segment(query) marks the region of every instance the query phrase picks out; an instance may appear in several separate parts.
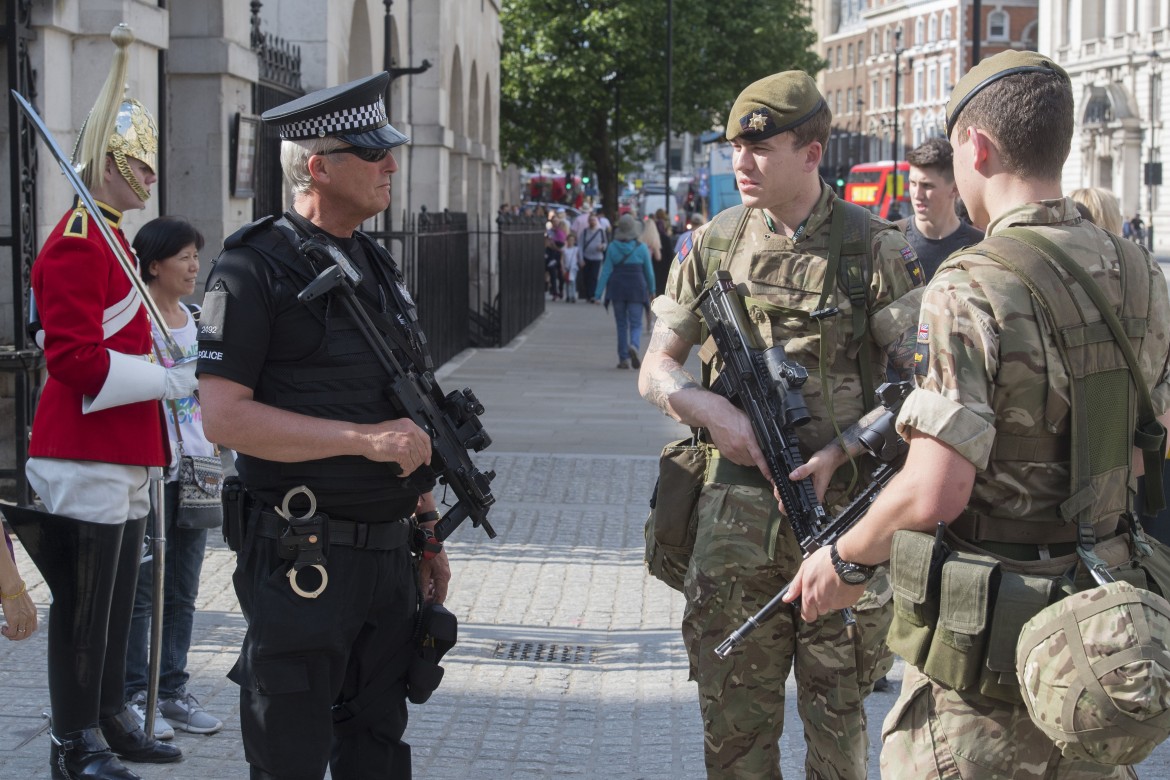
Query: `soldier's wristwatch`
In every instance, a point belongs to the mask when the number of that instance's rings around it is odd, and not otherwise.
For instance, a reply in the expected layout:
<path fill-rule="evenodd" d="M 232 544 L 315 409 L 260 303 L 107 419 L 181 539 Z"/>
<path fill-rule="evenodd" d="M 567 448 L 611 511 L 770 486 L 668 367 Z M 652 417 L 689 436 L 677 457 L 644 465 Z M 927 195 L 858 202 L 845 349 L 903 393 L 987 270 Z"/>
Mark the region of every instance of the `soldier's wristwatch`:
<path fill-rule="evenodd" d="M 873 577 L 877 567 L 842 560 L 838 552 L 836 542 L 830 546 L 830 558 L 838 575 L 843 582 L 850 585 L 858 585 L 863 584 Z"/>

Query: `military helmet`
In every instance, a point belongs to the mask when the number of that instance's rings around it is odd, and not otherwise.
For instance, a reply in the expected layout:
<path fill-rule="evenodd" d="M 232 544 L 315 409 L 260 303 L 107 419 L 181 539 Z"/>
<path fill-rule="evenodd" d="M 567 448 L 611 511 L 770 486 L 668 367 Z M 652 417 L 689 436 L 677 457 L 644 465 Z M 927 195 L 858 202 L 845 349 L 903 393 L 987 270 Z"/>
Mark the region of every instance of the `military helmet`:
<path fill-rule="evenodd" d="M 1066 757 L 1110 765 L 1127 765 L 1142 762 L 1170 733 L 1170 601 L 1125 582 L 1115 582 L 1077 593 L 1044 609 L 1026 623 L 1016 646 L 1017 671 L 1023 697 L 1033 722 L 1058 746 Z"/>

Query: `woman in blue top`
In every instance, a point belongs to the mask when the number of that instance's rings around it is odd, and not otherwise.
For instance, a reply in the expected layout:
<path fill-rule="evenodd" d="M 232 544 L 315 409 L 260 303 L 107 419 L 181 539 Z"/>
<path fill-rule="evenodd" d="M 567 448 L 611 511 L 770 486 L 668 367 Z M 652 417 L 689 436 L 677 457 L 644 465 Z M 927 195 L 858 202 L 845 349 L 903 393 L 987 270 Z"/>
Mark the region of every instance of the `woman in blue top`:
<path fill-rule="evenodd" d="M 595 299 L 601 299 L 604 291 L 606 300 L 613 305 L 617 331 L 618 369 L 640 368 L 639 352 L 643 312 L 649 309 L 651 291 L 655 290 L 655 278 L 650 254 L 646 246 L 638 241 L 639 225 L 632 215 L 624 214 L 615 229 L 613 240 L 607 248 L 595 294 Z"/>

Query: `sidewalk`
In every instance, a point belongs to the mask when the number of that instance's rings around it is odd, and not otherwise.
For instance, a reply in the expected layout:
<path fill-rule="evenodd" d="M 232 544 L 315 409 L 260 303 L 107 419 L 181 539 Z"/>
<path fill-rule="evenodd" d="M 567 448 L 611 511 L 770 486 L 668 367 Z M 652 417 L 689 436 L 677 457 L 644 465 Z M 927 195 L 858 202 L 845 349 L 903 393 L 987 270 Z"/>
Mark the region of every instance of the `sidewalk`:
<path fill-rule="evenodd" d="M 454 576 L 447 605 L 461 619 L 459 644 L 446 656 L 444 683 L 427 704 L 413 707 L 407 737 L 414 747 L 414 776 L 428 780 L 541 779 L 563 776 L 617 780 L 686 780 L 703 777 L 702 736 L 695 689 L 687 680 L 686 658 L 678 632 L 683 604 L 681 596 L 644 573 L 642 530 L 661 445 L 685 431 L 637 397 L 635 371 L 618 371 L 612 315 L 595 305 L 548 303 L 548 312 L 506 349 L 466 351 L 439 373 L 444 389 L 473 388 L 485 406 L 484 424 L 495 442 L 475 459 L 482 470 L 496 470 L 490 519 L 499 535 L 494 541 L 470 525 L 458 529 L 449 544 Z M 170 766 L 129 765 L 146 780 L 243 780 L 248 775 L 240 742 L 237 687 L 224 676 L 234 662 L 245 627 L 230 585 L 233 555 L 213 537 L 204 568 L 190 663 L 191 689 L 227 726 L 217 736 L 176 735 L 186 759 Z M 48 591 L 19 547 L 18 561 L 41 610 L 41 631 L 24 643 L 0 642 L 0 778 L 47 778 L 48 736 L 36 734 L 48 703 L 44 663 Z M 786 777 L 803 776 L 803 740 L 792 694 L 781 749 Z M 900 664 L 891 676 L 895 690 L 870 697 L 871 778 L 877 778 L 877 732 L 900 682 Z M 1163 747 L 1141 767 L 1142 777 L 1170 777 L 1170 749 Z"/>

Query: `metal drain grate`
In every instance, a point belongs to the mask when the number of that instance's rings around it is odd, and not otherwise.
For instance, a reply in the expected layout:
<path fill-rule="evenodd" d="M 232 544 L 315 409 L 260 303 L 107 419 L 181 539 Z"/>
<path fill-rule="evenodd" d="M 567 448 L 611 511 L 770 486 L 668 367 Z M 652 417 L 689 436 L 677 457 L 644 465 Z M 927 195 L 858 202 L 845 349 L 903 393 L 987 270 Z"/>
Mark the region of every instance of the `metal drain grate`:
<path fill-rule="evenodd" d="M 572 664 L 594 663 L 600 651 L 597 647 L 578 645 L 518 641 L 514 642 L 498 642 L 492 657 L 510 660 Z"/>

